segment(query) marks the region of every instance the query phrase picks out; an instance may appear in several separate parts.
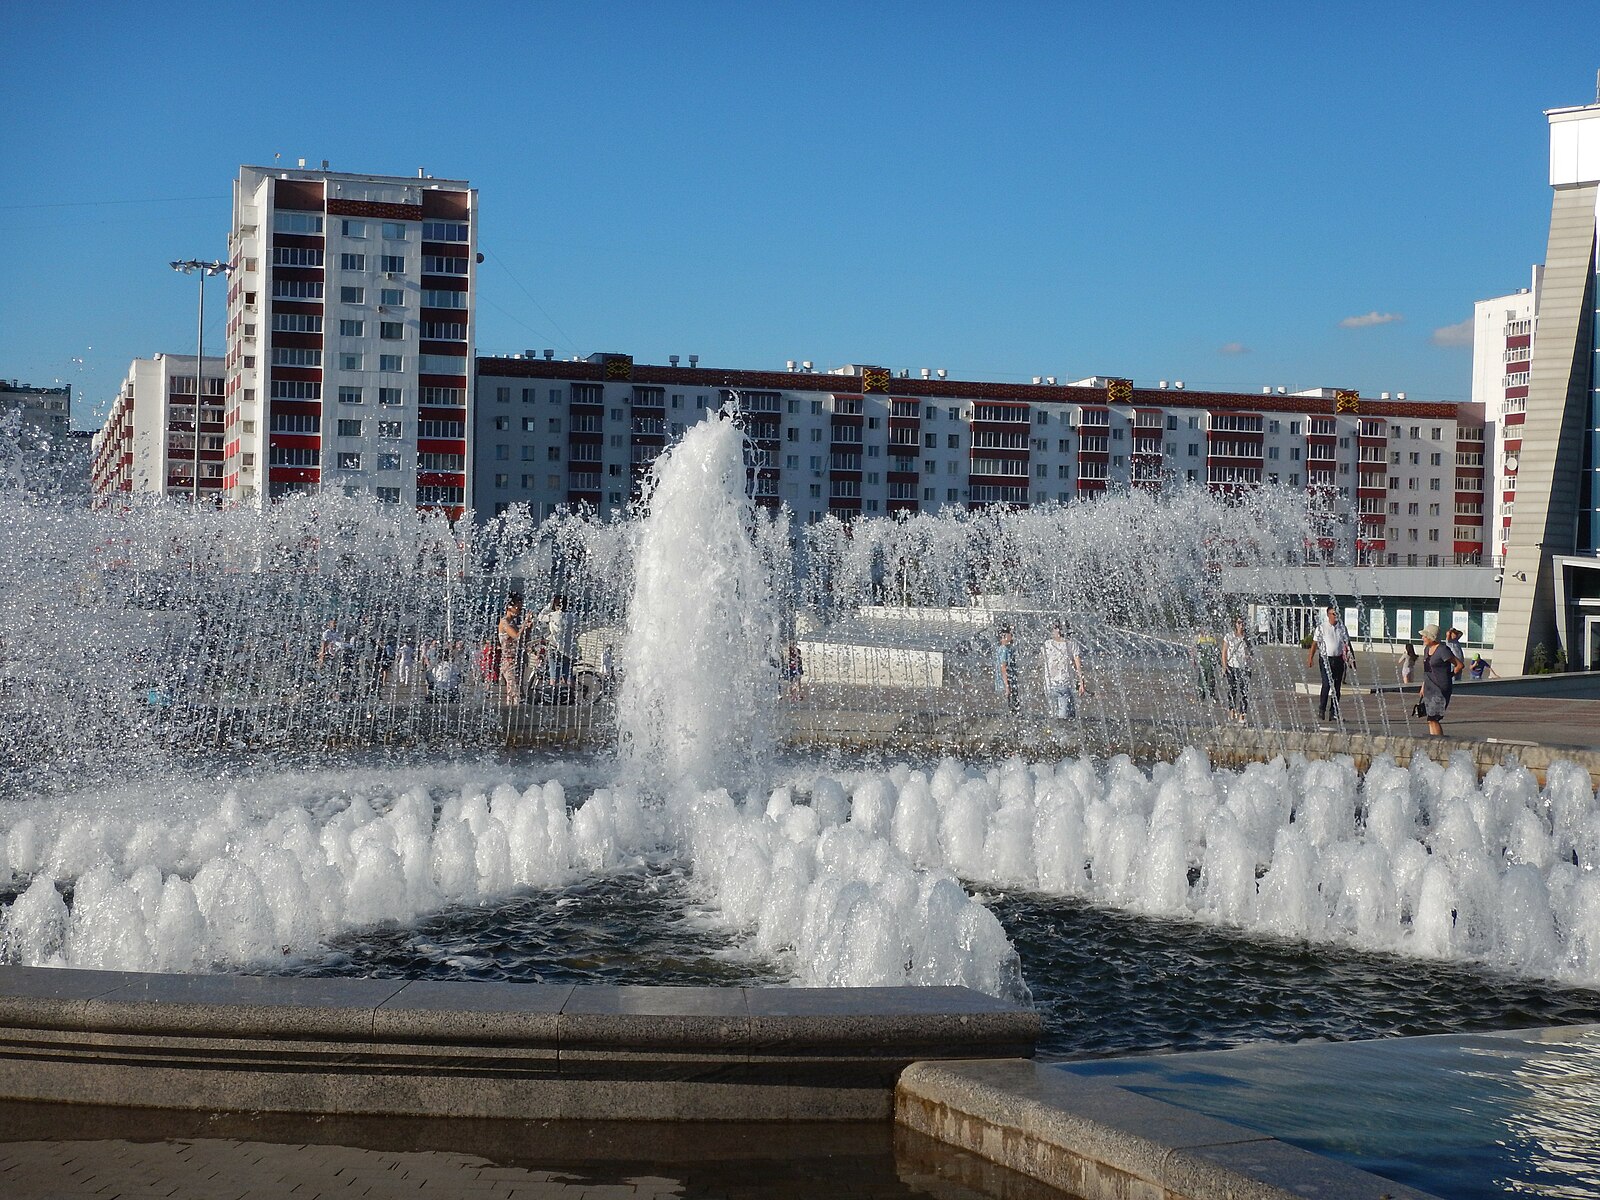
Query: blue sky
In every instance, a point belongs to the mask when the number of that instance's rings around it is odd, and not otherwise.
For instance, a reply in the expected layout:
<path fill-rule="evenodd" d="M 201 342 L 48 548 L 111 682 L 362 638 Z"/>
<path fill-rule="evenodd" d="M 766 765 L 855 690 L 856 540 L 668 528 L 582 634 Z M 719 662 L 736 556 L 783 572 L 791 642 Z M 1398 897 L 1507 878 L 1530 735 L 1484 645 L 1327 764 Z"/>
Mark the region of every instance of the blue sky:
<path fill-rule="evenodd" d="M 1600 51 L 1594 0 L 1539 4 L 1015 3 L 634 3 L 618 1 L 382 9 L 352 4 L 13 4 L 0 6 L 0 42 L 9 48 L 0 131 L 0 213 L 8 233 L 0 278 L 0 377 L 74 384 L 81 426 L 95 426 L 132 357 L 194 348 L 195 283 L 170 272 L 169 259 L 225 256 L 229 185 L 240 163 L 328 159 L 335 169 L 471 179 L 482 199 L 479 351 L 631 352 L 640 362 L 698 353 L 704 365 L 774 369 L 789 358 L 947 369 L 955 379 L 1108 374 L 1223 388 L 1346 386 L 1463 400 L 1470 390 L 1470 349 L 1437 344 L 1436 332 L 1470 317 L 1472 301 L 1522 287 L 1543 253 L 1549 207 L 1544 109 L 1592 102 Z M 208 308 L 208 347 L 221 347 L 221 284 Z"/>

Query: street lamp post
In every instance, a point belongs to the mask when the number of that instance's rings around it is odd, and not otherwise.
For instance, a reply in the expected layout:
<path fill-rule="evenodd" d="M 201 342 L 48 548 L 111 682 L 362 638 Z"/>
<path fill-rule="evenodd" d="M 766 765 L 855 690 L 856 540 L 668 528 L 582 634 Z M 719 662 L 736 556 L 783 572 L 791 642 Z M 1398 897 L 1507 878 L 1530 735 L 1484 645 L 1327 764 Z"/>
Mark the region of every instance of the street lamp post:
<path fill-rule="evenodd" d="M 232 269 L 231 265 L 220 260 L 206 261 L 190 259 L 170 262 L 171 268 L 186 275 L 198 273 L 199 282 L 197 353 L 195 385 L 196 389 L 193 431 L 193 473 L 191 482 L 192 502 L 198 504 L 200 496 L 200 421 L 203 392 L 204 302 L 204 284 L 207 277 L 220 274 L 226 276 Z"/>

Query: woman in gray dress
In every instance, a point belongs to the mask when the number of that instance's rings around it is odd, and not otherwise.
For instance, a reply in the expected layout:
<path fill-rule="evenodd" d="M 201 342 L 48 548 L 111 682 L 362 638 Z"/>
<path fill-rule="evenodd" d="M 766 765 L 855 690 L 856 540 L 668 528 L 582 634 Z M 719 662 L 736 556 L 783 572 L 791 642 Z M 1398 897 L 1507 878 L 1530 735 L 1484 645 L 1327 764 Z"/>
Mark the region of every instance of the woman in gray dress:
<path fill-rule="evenodd" d="M 1439 627 L 1435 624 L 1426 626 L 1422 631 L 1423 645 L 1423 681 L 1418 693 L 1428 724 L 1430 736 L 1441 736 L 1443 731 L 1441 722 L 1450 702 L 1454 679 L 1455 655 L 1441 640 Z"/>

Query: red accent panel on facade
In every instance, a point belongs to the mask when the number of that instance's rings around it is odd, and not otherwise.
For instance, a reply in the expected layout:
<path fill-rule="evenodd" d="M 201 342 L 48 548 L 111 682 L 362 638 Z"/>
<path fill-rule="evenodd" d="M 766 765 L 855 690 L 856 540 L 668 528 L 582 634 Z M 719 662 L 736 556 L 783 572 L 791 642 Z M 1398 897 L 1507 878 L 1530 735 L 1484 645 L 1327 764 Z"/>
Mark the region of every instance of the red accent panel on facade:
<path fill-rule="evenodd" d="M 1515 349 L 1531 347 L 1532 337 L 1531 333 L 1511 336 L 1506 339 L 1506 349 Z"/>
<path fill-rule="evenodd" d="M 323 344 L 322 335 L 311 333 L 298 333 L 277 331 L 273 333 L 272 340 L 274 347 L 309 349 L 320 349 Z"/>
<path fill-rule="evenodd" d="M 323 236 L 318 234 L 302 234 L 274 232 L 271 237 L 271 246 L 276 247 L 308 249 L 320 250 L 324 248 L 325 240 Z M 274 268 L 275 271 L 283 271 L 290 268 Z"/>
<path fill-rule="evenodd" d="M 273 299 L 270 304 L 270 312 L 275 313 L 318 316 L 323 316 L 323 303 L 316 301 L 303 301 L 280 299 Z"/>
<path fill-rule="evenodd" d="M 451 275 L 447 276 L 439 275 L 427 275 L 427 287 L 433 290 L 466 292 L 470 290 L 467 277 Z M 464 247 L 457 246 L 458 252 L 464 252 Z M 457 312 L 462 312 L 466 310 L 450 310 Z M 551 365 L 558 365 L 552 360 Z M 564 364 L 575 366 L 576 364 Z"/>
<path fill-rule="evenodd" d="M 417 453 L 450 453 L 465 454 L 466 445 L 465 438 L 450 439 L 437 438 L 417 438 Z"/>
<path fill-rule="evenodd" d="M 277 381 L 287 381 L 320 383 L 322 379 L 322 372 L 320 368 L 291 367 L 273 366 L 271 370 L 271 379 Z"/>
<path fill-rule="evenodd" d="M 271 403 L 271 412 L 274 414 L 320 416 L 322 412 L 322 406 L 320 401 L 312 400 L 273 399 Z"/>
<path fill-rule="evenodd" d="M 442 341 L 422 340 L 419 345 L 419 353 L 426 354 L 461 357 L 463 365 L 461 378 L 465 377 L 467 358 L 466 343 L 459 341 Z"/>
<path fill-rule="evenodd" d="M 441 387 L 466 388 L 466 377 L 462 375 L 419 374 L 418 379 L 419 387 Z"/>
<path fill-rule="evenodd" d="M 422 206 L 368 201 L 359 201 L 334 198 L 327 201 L 327 213 L 334 215 L 400 221 L 420 220 L 424 214 Z"/>
<path fill-rule="evenodd" d="M 324 275 L 323 268 L 301 266 L 295 267 L 283 266 L 273 268 L 274 278 L 286 281 L 309 282 L 322 282 Z"/>
<path fill-rule="evenodd" d="M 464 221 L 471 219 L 470 192 L 457 189 L 444 189 L 425 187 L 422 193 L 422 215 L 427 217 Z"/>
<path fill-rule="evenodd" d="M 317 450 L 321 448 L 322 438 L 320 434 L 300 434 L 278 433 L 269 434 L 269 445 L 274 448 L 304 449 Z"/>
<path fill-rule="evenodd" d="M 321 211 L 324 207 L 324 184 L 317 180 L 288 180 L 280 179 L 276 181 L 274 192 L 274 208 L 307 211 Z"/>

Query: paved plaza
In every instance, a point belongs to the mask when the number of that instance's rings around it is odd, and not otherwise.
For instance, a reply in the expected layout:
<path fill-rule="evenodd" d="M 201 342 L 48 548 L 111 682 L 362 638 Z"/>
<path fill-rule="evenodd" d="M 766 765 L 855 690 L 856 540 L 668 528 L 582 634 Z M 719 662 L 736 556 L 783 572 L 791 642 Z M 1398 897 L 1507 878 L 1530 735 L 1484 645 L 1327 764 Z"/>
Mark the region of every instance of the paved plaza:
<path fill-rule="evenodd" d="M 0 1103 L 0 1195 L 9 1200 L 145 1197 L 191 1200 L 253 1200 L 274 1197 L 316 1198 L 460 1197 L 481 1200 L 642 1200 L 671 1197 L 871 1200 L 923 1196 L 962 1200 L 1001 1195 L 1027 1200 L 1060 1194 L 962 1151 L 886 1123 L 793 1125 L 697 1126 L 284 1118 L 169 1113 Z"/>

